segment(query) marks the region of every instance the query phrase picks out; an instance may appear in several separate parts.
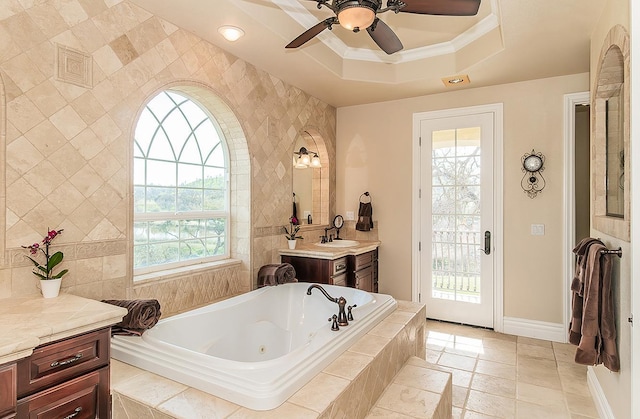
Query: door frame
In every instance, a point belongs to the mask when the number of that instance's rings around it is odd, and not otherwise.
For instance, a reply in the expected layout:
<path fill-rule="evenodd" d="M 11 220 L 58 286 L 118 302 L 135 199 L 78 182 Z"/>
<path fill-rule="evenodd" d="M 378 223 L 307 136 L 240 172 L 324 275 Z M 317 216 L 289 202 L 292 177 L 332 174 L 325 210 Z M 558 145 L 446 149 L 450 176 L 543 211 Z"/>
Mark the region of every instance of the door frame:
<path fill-rule="evenodd" d="M 416 113 L 413 114 L 412 175 L 412 301 L 419 302 L 421 287 L 420 279 L 421 265 L 420 249 L 421 219 L 420 215 L 421 211 L 421 153 L 420 122 L 425 119 L 436 119 L 484 113 L 493 113 L 494 129 L 493 161 L 494 169 L 493 177 L 494 187 L 494 221 L 493 242 L 494 250 L 493 268 L 494 272 L 493 319 L 494 330 L 501 333 L 504 328 L 504 321 L 503 288 L 504 284 L 503 269 L 503 158 L 503 103 L 498 103 Z"/>
<path fill-rule="evenodd" d="M 563 181 L 564 185 L 564 190 L 563 209 L 565 222 L 565 226 L 563 234 L 563 268 L 565 280 L 562 288 L 563 296 L 563 310 L 564 330 L 568 330 L 571 317 L 571 293 L 569 292 L 574 272 L 573 254 L 572 250 L 574 246 L 571 244 L 575 235 L 575 105 L 590 104 L 590 92 L 583 92 L 568 94 L 564 94 L 564 177 Z M 567 343 L 567 335 L 565 332 L 564 342 Z"/>

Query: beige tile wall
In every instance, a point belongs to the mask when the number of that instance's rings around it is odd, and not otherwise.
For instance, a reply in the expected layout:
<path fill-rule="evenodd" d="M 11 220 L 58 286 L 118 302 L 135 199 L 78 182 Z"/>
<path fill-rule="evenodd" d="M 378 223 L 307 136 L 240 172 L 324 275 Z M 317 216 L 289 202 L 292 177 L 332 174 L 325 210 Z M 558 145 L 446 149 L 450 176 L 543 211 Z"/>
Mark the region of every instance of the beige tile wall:
<path fill-rule="evenodd" d="M 80 0 L 21 2 L 10 0 L 0 7 L 0 140 L 2 144 L 0 179 L 0 202 L 6 204 L 6 212 L 0 215 L 0 224 L 5 224 L 0 250 L 4 256 L 0 270 L 0 298 L 22 295 L 36 291 L 36 282 L 19 246 L 40 240 L 48 228 L 65 228 L 57 243 L 65 253 L 64 265 L 71 271 L 63 281 L 63 291 L 94 298 L 114 298 L 156 296 L 170 300 L 187 289 L 195 295 L 171 306 L 171 311 L 183 311 L 182 305 L 198 304 L 251 288 L 251 275 L 263 264 L 278 260 L 276 249 L 285 245 L 280 228 L 289 217 L 291 189 L 291 153 L 297 132 L 310 126 L 323 136 L 329 162 L 335 162 L 336 109 L 124 0 Z M 210 275 L 194 275 L 162 281 L 162 285 L 133 287 L 130 260 L 130 149 L 136 116 L 149 98 L 163 87 L 197 86 L 200 91 L 209 91 L 221 106 L 222 120 L 236 120 L 239 124 L 226 132 L 236 139 L 246 139 L 245 152 L 231 148 L 232 158 L 239 162 L 235 183 L 232 227 L 238 237 L 232 246 L 241 264 Z M 331 182 L 322 188 L 331 203 L 335 202 L 335 168 L 330 164 Z M 224 293 L 216 285 L 225 282 Z"/>

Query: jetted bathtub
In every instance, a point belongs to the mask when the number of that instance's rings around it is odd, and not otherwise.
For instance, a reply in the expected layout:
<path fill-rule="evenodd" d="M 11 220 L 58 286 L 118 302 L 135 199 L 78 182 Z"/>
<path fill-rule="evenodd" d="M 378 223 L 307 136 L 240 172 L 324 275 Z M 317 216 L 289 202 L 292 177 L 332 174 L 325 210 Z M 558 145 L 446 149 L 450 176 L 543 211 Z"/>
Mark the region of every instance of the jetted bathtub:
<path fill-rule="evenodd" d="M 358 289 L 336 286 L 322 285 L 332 297 L 345 297 L 348 305 L 357 305 L 352 311 L 355 320 L 333 332 L 329 318 L 338 312 L 338 304 L 329 301 L 317 288 L 308 296 L 306 292 L 310 283 L 294 283 L 262 288 L 230 299 L 165 319 L 139 337 L 114 336 L 111 343 L 112 357 L 209 393 L 254 410 L 270 410 L 281 404 L 396 308 L 396 301 L 389 295 L 367 293 Z"/>

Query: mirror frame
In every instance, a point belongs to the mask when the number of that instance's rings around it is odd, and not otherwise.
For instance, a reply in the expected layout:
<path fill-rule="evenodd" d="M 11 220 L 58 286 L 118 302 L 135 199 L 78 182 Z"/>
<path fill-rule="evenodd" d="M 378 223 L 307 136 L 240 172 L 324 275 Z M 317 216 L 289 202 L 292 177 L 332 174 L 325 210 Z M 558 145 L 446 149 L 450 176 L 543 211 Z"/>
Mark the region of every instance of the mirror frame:
<path fill-rule="evenodd" d="M 592 205 L 592 227 L 597 230 L 609 235 L 630 242 L 630 165 L 629 158 L 624 158 L 623 213 L 619 216 L 608 216 L 607 199 L 608 188 L 607 181 L 607 103 L 610 99 L 620 95 L 623 115 L 622 126 L 623 156 L 629 156 L 630 142 L 630 61 L 629 36 L 625 28 L 620 25 L 616 25 L 609 32 L 604 42 L 599 59 L 592 99 L 592 124 L 591 133 L 593 152 L 591 158 L 593 170 L 593 178 L 592 191 L 594 198 Z"/>

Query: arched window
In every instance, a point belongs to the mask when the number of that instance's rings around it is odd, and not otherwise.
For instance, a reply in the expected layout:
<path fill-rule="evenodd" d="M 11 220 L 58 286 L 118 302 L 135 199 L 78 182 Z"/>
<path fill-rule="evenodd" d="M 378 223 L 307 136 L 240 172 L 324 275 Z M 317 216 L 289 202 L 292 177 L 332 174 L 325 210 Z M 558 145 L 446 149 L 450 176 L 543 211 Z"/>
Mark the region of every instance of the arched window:
<path fill-rule="evenodd" d="M 229 258 L 229 198 L 228 153 L 226 143 L 217 122 L 205 108 L 183 94 L 172 91 L 163 91 L 148 102 L 138 121 L 135 132 L 133 159 L 134 175 L 134 272 L 138 274 L 221 259 Z"/>

